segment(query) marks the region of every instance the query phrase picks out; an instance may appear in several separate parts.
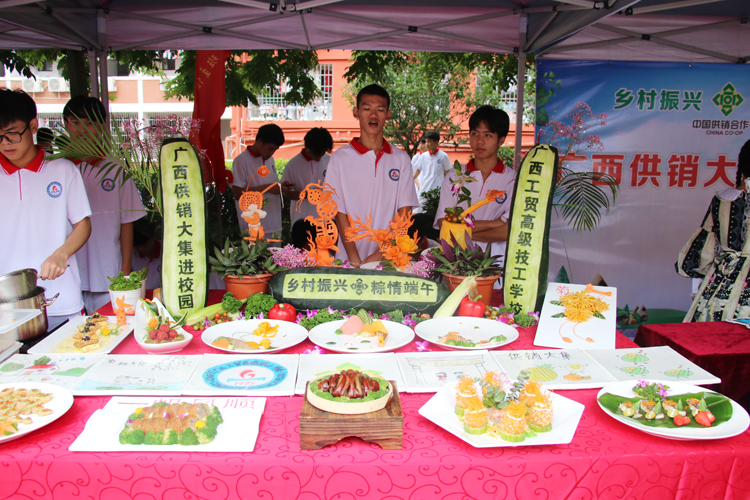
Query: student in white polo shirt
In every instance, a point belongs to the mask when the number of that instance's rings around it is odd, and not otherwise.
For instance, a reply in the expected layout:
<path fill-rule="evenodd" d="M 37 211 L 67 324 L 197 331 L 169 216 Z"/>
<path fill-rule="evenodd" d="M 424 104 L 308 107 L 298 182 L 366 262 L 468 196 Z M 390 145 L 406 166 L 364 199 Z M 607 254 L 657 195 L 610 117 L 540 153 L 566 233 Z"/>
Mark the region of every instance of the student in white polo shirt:
<path fill-rule="evenodd" d="M 294 157 L 286 164 L 282 177 L 282 182 L 288 182 L 291 188 L 286 193 L 286 197 L 291 200 L 289 208 L 292 231 L 292 243 L 299 248 L 309 248 L 308 235 L 315 239 L 315 227 L 309 222 L 305 221 L 305 217 L 319 218 L 316 207 L 305 198 L 300 205 L 298 210 L 297 200 L 299 200 L 300 192 L 308 185 L 312 183 L 322 184 L 324 180 L 333 145 L 333 139 L 327 129 L 321 127 L 309 130 L 304 137 L 304 147 L 300 153 Z"/>
<path fill-rule="evenodd" d="M 428 151 L 426 141 L 425 135 L 420 138 L 417 151 L 414 155 L 411 160 L 412 168 L 415 173 L 415 177 L 414 178 L 416 182 L 416 176 L 417 176 L 416 172 L 418 168 L 419 162 L 423 154 Z"/>
<path fill-rule="evenodd" d="M 505 112 L 490 106 L 480 106 L 469 118 L 470 144 L 474 158 L 461 168 L 474 177 L 474 182 L 466 183 L 465 187 L 470 190 L 472 204 L 485 198 L 489 190 L 505 191 L 505 195 L 473 212 L 472 217 L 474 224 L 472 239 L 483 248 L 491 244 L 491 255 L 500 255 L 499 263 L 503 262 L 508 234 L 508 222 L 515 179 L 515 171 L 504 165 L 497 155 L 500 147 L 504 142 L 509 130 L 509 117 Z M 455 206 L 457 197 L 451 190 L 451 181 L 456 179 L 455 170 L 451 170 L 443 180 L 435 228 L 439 229 L 445 215 L 444 208 Z"/>
<path fill-rule="evenodd" d="M 426 142 L 427 152 L 422 154 L 417 165 L 414 175 L 417 188 L 417 192 L 420 199 L 420 204 L 424 202 L 422 198 L 423 193 L 441 186 L 445 175 L 450 171 L 452 167 L 448 154 L 439 149 L 440 134 L 435 131 L 429 131 L 424 135 Z"/>
<path fill-rule="evenodd" d="M 46 288 L 46 297 L 50 298 L 59 293 L 57 300 L 47 308 L 48 328 L 52 329 L 66 320 L 81 315 L 83 305 L 77 261 L 75 254 L 85 243 L 91 232 L 90 216 L 91 212 L 80 172 L 69 160 L 45 161 L 46 152 L 34 145 L 33 136 L 38 130 L 34 100 L 24 92 L 1 89 L 0 94 L 0 204 L 0 235 L 0 275 L 26 268 L 36 269 L 41 280 L 40 285 Z"/>
<path fill-rule="evenodd" d="M 404 151 L 392 146 L 384 140 L 383 131 L 385 123 L 391 116 L 389 94 L 379 85 L 372 84 L 363 88 L 357 95 L 357 105 L 353 110 L 353 116 L 359 120 L 360 136 L 333 153 L 326 174 L 326 180 L 337 193 L 334 197 L 338 207 L 336 219 L 339 232 L 339 258 L 348 259 L 351 264 L 356 265 L 383 260 L 376 242 L 368 241 L 349 242 L 344 238 L 345 230 L 350 225 L 347 216 L 357 216 L 363 223 L 370 215 L 372 229 L 385 229 L 397 213 L 404 214 L 418 205 L 410 158 Z"/>
<path fill-rule="evenodd" d="M 281 215 L 281 192 L 289 190 L 289 184 L 279 184 L 279 179 L 275 167 L 273 155 L 276 151 L 285 141 L 283 130 L 276 124 L 266 124 L 259 128 L 255 142 L 233 160 L 233 192 L 235 200 L 239 200 L 243 192 L 247 190 L 261 192 L 270 185 L 275 185 L 262 196 L 270 201 L 264 209 L 267 214 L 261 223 L 268 238 L 275 232 L 281 232 L 282 228 Z M 238 202 L 235 202 L 241 231 L 249 231 L 248 223 L 244 221 Z M 266 177 L 257 176 L 253 177 L 264 164 L 269 168 L 269 173 Z M 248 187 L 248 183 L 252 177 L 252 180 Z"/>
<path fill-rule="evenodd" d="M 110 302 L 108 277 L 115 277 L 120 272 L 128 276 L 132 270 L 133 240 L 133 222 L 144 216 L 145 212 L 139 193 L 132 178 L 122 183 L 122 175 L 116 175 L 117 167 L 107 172 L 113 166 L 113 162 L 100 158 L 92 158 L 87 161 L 72 160 L 79 166 L 92 210 L 91 222 L 93 234 L 77 254 L 85 308 L 89 315 Z M 99 99 L 85 96 L 75 96 L 64 106 L 63 115 L 65 128 L 71 137 L 79 137 L 85 134 L 93 140 L 98 140 L 106 126 L 107 111 Z"/>

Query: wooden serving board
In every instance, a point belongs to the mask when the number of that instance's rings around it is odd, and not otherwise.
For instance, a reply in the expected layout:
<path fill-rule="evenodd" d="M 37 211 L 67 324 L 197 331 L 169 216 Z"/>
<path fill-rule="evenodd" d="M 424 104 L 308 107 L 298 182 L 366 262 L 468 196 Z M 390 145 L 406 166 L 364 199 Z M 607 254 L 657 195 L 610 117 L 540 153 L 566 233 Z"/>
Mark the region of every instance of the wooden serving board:
<path fill-rule="evenodd" d="M 388 404 L 381 410 L 369 413 L 356 415 L 345 415 L 332 413 L 321 410 L 310 404 L 305 396 L 300 418 L 300 446 L 302 450 L 317 450 L 347 437 L 357 437 L 367 442 L 373 442 L 385 449 L 402 449 L 403 415 L 399 394 L 394 381 L 389 381 L 393 388 L 393 396 Z"/>

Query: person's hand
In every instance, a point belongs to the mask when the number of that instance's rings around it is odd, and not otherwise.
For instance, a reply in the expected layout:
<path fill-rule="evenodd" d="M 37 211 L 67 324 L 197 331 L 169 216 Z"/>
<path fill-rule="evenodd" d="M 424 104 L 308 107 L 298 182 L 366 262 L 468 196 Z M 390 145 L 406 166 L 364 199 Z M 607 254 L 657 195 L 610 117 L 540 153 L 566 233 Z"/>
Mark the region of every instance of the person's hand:
<path fill-rule="evenodd" d="M 290 181 L 283 181 L 281 184 L 281 189 L 284 193 L 285 192 L 292 190 L 294 187 L 294 183 Z"/>
<path fill-rule="evenodd" d="M 43 262 L 41 268 L 39 276 L 42 280 L 54 280 L 63 274 L 67 269 L 67 257 L 61 253 L 56 251 Z"/>
<path fill-rule="evenodd" d="M 367 257 L 363 263 L 364 264 L 371 262 L 379 262 L 384 259 L 383 258 L 383 254 L 382 252 L 378 250 L 372 254 Z"/>

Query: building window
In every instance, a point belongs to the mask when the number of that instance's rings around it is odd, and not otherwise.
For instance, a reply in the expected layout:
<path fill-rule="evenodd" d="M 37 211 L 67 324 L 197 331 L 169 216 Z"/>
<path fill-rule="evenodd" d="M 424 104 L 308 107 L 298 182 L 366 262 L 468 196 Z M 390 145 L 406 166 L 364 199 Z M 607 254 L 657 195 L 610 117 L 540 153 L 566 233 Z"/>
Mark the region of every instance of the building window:
<path fill-rule="evenodd" d="M 258 97 L 259 106 L 248 105 L 247 119 L 260 121 L 275 120 L 303 120 L 307 121 L 332 120 L 333 78 L 333 64 L 320 64 L 309 73 L 316 83 L 322 94 L 311 104 L 304 106 L 294 103 L 286 102 L 287 85 L 283 83 L 279 88 L 267 88 L 267 94 Z"/>
<path fill-rule="evenodd" d="M 169 71 L 174 71 L 176 67 L 176 60 L 174 59 L 164 59 L 162 62 L 162 70 Z"/>

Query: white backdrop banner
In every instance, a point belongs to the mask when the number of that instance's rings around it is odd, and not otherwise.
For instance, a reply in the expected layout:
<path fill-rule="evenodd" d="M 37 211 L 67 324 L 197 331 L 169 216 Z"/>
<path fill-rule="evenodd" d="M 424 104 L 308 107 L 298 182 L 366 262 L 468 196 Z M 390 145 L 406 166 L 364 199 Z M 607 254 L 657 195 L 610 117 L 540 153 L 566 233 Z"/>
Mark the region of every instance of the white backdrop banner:
<path fill-rule="evenodd" d="M 537 131 L 551 132 L 550 119 L 571 124 L 570 114 L 581 101 L 589 105 L 593 114 L 606 113 L 606 125 L 589 128 L 585 134 L 598 134 L 604 150 L 590 149 L 565 159 L 565 165 L 575 171 L 605 172 L 617 179 L 620 189 L 614 207 L 603 217 L 599 226 L 591 232 L 578 232 L 568 227 L 555 215 L 550 238 L 550 280 L 554 278 L 561 266 L 565 266 L 573 283 L 589 283 L 597 273 L 618 290 L 618 307 L 642 305 L 648 308 L 689 309 L 691 288 L 690 279 L 679 276 L 674 267 L 679 251 L 701 222 L 715 193 L 733 186 L 736 179 L 736 161 L 741 148 L 750 136 L 750 66 L 730 64 L 709 64 L 539 60 L 538 64 Z"/>

